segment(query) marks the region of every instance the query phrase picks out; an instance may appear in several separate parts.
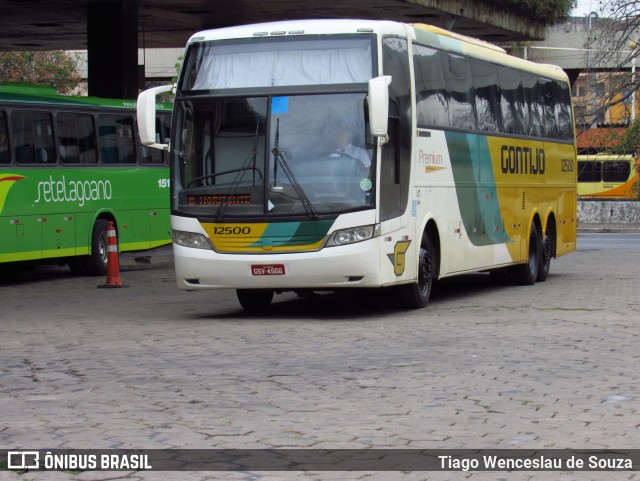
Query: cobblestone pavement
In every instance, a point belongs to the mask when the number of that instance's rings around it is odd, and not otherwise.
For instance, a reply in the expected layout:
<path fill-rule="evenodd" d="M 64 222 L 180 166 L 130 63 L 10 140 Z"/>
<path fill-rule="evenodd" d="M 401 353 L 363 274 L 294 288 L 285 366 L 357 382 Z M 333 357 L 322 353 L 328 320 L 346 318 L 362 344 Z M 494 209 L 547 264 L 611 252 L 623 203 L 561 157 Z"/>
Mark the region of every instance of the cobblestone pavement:
<path fill-rule="evenodd" d="M 324 294 L 301 299 L 292 294 L 277 296 L 269 314 L 251 317 L 240 309 L 233 291 L 177 292 L 171 265 L 123 266 L 124 289 L 95 289 L 104 279 L 74 277 L 61 270 L 44 271 L 14 284 L 0 287 L 2 306 L 0 361 L 0 446 L 7 448 L 299 448 L 640 448 L 639 376 L 640 307 L 636 253 L 629 251 L 578 251 L 553 262 L 549 280 L 531 287 L 494 287 L 485 273 L 441 282 L 426 310 L 400 310 L 385 293 L 371 292 L 351 296 Z M 1 480 L 256 480 L 260 481 L 301 480 L 617 480 L 640 479 L 640 474 L 601 472 L 406 472 L 231 473 L 201 472 L 0 472 Z"/>

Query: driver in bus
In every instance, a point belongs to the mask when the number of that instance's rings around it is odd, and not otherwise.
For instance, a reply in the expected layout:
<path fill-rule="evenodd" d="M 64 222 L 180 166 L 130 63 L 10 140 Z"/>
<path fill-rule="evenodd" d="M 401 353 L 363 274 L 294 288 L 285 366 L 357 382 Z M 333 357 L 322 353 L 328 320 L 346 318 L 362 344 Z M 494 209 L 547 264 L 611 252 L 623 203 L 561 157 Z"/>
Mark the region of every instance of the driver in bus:
<path fill-rule="evenodd" d="M 350 157 L 359 160 L 364 168 L 368 170 L 371 165 L 371 156 L 364 148 L 357 146 L 352 143 L 353 139 L 353 135 L 351 129 L 343 122 L 336 122 L 331 129 L 334 148 L 329 155 L 331 157 Z"/>

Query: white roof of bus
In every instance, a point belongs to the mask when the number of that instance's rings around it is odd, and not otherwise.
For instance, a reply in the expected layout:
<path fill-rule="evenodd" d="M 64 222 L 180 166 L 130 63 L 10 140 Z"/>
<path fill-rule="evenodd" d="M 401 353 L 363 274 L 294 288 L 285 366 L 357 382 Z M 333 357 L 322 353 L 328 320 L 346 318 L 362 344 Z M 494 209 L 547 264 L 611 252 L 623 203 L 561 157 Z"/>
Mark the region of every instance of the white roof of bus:
<path fill-rule="evenodd" d="M 362 30 L 380 33 L 393 33 L 401 35 L 406 35 L 406 24 L 390 21 L 359 20 L 353 19 L 321 19 L 319 20 L 298 20 L 262 23 L 229 27 L 198 32 L 189 39 L 189 43 L 196 41 L 200 41 L 247 38 L 266 36 L 279 36 L 309 34 L 329 34 L 352 33 L 362 33 Z"/>
<path fill-rule="evenodd" d="M 284 37 L 290 35 L 345 34 L 370 32 L 379 34 L 410 35 L 414 41 L 418 30 L 417 36 L 432 35 L 434 46 L 440 46 L 448 50 L 455 51 L 501 64 L 538 73 L 549 77 L 567 80 L 566 74 L 559 66 L 535 63 L 516 57 L 507 54 L 502 48 L 481 40 L 447 31 L 430 25 L 422 24 L 406 24 L 393 21 L 377 20 L 337 19 L 319 19 L 317 20 L 297 20 L 261 23 L 229 27 L 202 31 L 195 34 L 190 38 L 189 42 L 268 37 Z"/>

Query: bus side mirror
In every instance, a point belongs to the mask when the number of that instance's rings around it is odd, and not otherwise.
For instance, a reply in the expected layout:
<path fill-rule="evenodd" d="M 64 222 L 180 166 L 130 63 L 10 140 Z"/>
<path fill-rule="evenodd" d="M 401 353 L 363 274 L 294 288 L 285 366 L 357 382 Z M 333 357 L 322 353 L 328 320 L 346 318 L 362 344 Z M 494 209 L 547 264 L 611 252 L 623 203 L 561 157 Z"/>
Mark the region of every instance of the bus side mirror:
<path fill-rule="evenodd" d="M 381 76 L 369 80 L 368 88 L 369 126 L 371 135 L 379 138 L 379 144 L 384 145 L 388 140 L 388 116 L 389 92 L 388 88 L 392 80 L 392 76 Z"/>
<path fill-rule="evenodd" d="M 166 85 L 149 89 L 144 91 L 139 94 L 137 102 L 137 118 L 140 141 L 144 146 L 169 151 L 169 144 L 156 143 L 156 96 L 161 93 L 173 90 L 174 85 Z"/>

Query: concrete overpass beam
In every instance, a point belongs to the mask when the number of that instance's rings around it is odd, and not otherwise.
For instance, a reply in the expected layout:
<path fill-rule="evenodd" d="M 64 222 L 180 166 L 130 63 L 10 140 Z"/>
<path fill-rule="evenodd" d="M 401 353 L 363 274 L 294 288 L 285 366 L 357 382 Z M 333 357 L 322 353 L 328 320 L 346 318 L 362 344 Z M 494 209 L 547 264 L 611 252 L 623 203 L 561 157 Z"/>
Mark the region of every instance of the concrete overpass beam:
<path fill-rule="evenodd" d="M 545 26 L 534 19 L 520 16 L 493 6 L 490 1 L 466 0 L 406 0 L 411 3 L 442 12 L 446 12 L 451 15 L 452 23 L 445 27 L 460 33 L 466 33 L 456 28 L 456 19 L 464 18 L 488 25 L 486 30 L 502 29 L 505 33 L 505 41 L 507 36 L 513 38 L 519 36 L 518 40 L 543 40 L 545 36 Z M 481 35 L 471 34 L 481 39 Z"/>

